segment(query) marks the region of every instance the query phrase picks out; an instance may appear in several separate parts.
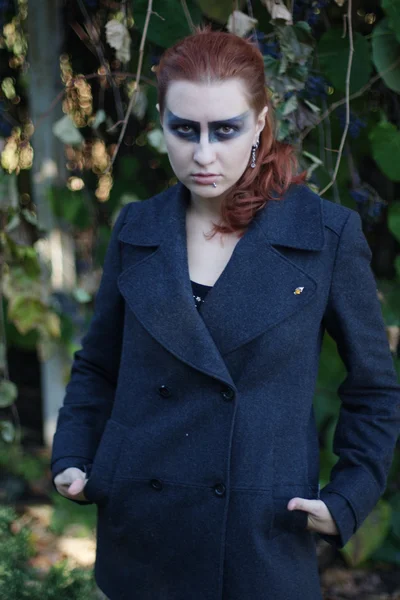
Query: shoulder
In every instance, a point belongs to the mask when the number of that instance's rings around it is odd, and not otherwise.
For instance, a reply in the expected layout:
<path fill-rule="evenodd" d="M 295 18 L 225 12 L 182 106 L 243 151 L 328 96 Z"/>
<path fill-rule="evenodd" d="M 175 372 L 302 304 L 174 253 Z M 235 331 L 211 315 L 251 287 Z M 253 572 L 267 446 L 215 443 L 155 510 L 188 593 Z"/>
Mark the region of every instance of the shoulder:
<path fill-rule="evenodd" d="M 178 184 L 175 184 L 150 197 L 149 198 L 128 203 L 122 210 L 126 209 L 125 216 L 125 221 L 133 220 L 143 215 L 150 216 L 153 214 L 158 215 L 160 211 L 165 207 L 169 200 L 172 200 L 176 195 L 178 188 Z"/>
<path fill-rule="evenodd" d="M 324 198 L 312 190 L 305 184 L 291 186 L 294 192 L 293 196 L 300 205 L 305 203 L 313 205 L 321 211 L 324 227 L 328 229 L 340 237 L 343 231 L 345 224 L 350 220 L 358 225 L 360 221 L 359 213 L 355 210 Z"/>

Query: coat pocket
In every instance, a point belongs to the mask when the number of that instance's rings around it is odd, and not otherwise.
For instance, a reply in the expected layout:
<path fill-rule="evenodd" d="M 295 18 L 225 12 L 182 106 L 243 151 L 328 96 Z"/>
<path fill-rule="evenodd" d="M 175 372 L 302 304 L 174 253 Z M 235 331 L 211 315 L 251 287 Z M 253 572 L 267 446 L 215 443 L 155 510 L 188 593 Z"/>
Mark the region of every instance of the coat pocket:
<path fill-rule="evenodd" d="M 287 505 L 290 499 L 296 497 L 311 499 L 318 499 L 318 486 L 308 485 L 299 485 L 295 484 L 291 485 L 280 485 L 274 487 L 273 496 L 273 511 L 274 511 L 270 533 L 270 540 L 284 533 L 295 533 L 300 534 L 308 531 L 307 527 L 308 521 L 308 513 L 301 510 L 296 510 L 289 511 Z"/>
<path fill-rule="evenodd" d="M 83 491 L 86 498 L 91 502 L 101 505 L 108 503 L 113 482 L 118 465 L 119 458 L 126 429 L 115 421 L 108 419 L 96 453 L 91 469 L 90 475 Z"/>

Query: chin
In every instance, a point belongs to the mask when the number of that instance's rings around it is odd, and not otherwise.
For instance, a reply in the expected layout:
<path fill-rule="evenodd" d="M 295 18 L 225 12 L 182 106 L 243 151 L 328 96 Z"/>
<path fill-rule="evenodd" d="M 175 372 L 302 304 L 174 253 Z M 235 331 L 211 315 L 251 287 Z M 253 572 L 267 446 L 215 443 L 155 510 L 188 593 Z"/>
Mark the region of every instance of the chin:
<path fill-rule="evenodd" d="M 230 187 L 217 182 L 217 186 L 215 189 L 211 184 L 207 185 L 201 184 L 197 184 L 190 180 L 191 181 L 184 182 L 187 188 L 191 191 L 195 193 L 200 196 L 209 197 L 214 197 L 219 196 L 223 193 Z"/>

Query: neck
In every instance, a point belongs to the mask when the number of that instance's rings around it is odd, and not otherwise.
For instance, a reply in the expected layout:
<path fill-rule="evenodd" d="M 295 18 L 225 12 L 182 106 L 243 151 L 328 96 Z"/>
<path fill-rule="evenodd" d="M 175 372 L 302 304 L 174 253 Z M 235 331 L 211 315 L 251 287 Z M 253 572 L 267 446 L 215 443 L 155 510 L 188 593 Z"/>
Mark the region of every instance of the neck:
<path fill-rule="evenodd" d="M 193 216 L 197 217 L 202 220 L 212 220 L 215 222 L 219 220 L 221 215 L 221 207 L 223 196 L 210 198 L 205 198 L 198 195 L 192 192 L 190 198 L 189 207 L 188 209 Z"/>

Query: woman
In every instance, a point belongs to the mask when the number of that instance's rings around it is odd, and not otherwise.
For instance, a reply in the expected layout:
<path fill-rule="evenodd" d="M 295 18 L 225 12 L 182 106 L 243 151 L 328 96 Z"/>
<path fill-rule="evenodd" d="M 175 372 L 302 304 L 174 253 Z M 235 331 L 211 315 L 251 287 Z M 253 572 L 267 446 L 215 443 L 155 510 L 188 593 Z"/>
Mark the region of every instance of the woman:
<path fill-rule="evenodd" d="M 294 175 L 296 163 L 292 149 L 275 141 L 270 102 L 266 93 L 262 56 L 252 44 L 232 34 L 201 30 L 166 51 L 158 67 L 159 111 L 170 161 L 179 183 L 153 198 L 124 206 L 113 230 L 93 320 L 75 361 L 54 440 L 52 463 L 54 482 L 61 494 L 78 502 L 95 502 L 98 510 L 96 573 L 97 585 L 113 600 L 266 600 L 321 600 L 315 544 L 317 534 L 341 548 L 362 523 L 383 493 L 399 429 L 400 396 L 370 264 L 371 255 L 356 212 L 316 196 Z M 338 390 L 342 403 L 333 448 L 339 458 L 327 486 L 319 490 L 319 447 L 312 403 L 324 330 L 333 337 L 349 373 Z"/>

